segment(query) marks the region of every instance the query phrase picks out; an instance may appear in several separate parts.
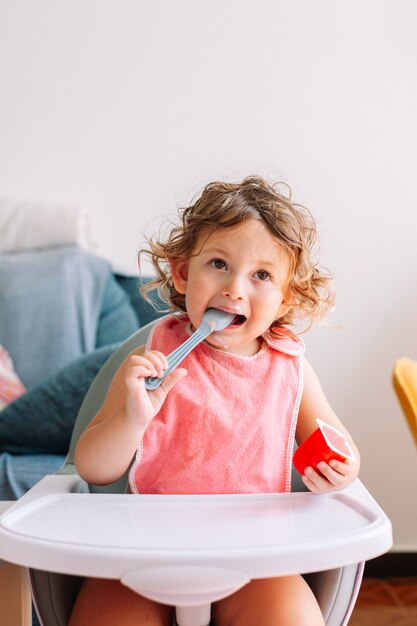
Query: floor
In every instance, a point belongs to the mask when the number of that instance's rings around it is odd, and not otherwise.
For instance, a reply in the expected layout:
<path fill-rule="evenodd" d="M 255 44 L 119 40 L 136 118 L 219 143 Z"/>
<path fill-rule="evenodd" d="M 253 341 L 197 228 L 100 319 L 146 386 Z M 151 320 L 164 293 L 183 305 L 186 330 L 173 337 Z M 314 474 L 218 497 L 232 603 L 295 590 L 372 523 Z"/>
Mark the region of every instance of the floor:
<path fill-rule="evenodd" d="M 417 626 L 417 576 L 409 577 L 387 578 L 382 579 L 372 578 L 364 578 L 359 595 L 349 626 Z"/>

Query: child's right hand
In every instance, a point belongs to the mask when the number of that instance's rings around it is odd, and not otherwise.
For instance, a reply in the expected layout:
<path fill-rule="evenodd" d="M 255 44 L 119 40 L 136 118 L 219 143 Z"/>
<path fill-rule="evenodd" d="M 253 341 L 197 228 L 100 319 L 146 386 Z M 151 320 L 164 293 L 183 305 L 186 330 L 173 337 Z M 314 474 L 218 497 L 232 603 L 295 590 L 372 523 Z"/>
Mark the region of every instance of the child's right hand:
<path fill-rule="evenodd" d="M 187 371 L 183 368 L 175 368 L 155 390 L 146 390 L 144 379 L 149 376 L 154 377 L 162 376 L 168 365 L 167 357 L 161 352 L 153 350 L 146 350 L 141 354 L 133 354 L 128 357 L 124 373 L 124 380 L 126 388 L 125 407 L 127 420 L 132 420 L 136 427 L 145 428 L 159 411 L 167 395 L 174 385 L 186 375 Z"/>

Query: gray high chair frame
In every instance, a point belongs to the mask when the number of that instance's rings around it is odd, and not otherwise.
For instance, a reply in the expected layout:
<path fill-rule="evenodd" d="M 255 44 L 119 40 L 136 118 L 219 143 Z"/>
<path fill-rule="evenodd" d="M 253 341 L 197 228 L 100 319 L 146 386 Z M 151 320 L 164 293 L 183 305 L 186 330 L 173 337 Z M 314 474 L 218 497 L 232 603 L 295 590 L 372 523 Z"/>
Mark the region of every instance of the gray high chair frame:
<path fill-rule="evenodd" d="M 305 578 L 315 594 L 327 626 L 343 626 L 347 623 L 358 594 L 364 570 L 364 562 L 306 575 Z M 83 579 L 80 577 L 30 569 L 29 574 L 32 596 L 38 617 L 42 626 L 67 626 L 72 608 Z M 80 435 L 101 406 L 115 372 L 124 360 L 135 349 L 145 343 L 155 320 L 140 329 L 125 342 L 106 362 L 94 380 L 82 404 L 75 424 L 68 454 L 64 464 L 58 474 L 77 475 L 74 463 L 74 450 Z M 79 491 L 98 493 L 126 493 L 127 472 L 117 481 L 104 487 L 89 485 L 79 479 Z M 292 484 L 292 491 L 307 491 L 294 469 Z"/>

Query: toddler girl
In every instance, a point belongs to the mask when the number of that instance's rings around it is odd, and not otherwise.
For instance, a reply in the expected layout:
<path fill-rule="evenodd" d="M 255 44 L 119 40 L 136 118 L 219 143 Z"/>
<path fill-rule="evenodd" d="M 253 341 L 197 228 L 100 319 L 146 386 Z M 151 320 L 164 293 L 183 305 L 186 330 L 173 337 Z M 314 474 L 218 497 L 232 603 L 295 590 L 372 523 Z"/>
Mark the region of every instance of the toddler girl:
<path fill-rule="evenodd" d="M 207 186 L 194 204 L 180 211 L 181 220 L 164 241 L 149 240 L 149 252 L 157 275 L 146 291 L 157 287 L 170 305 L 171 313 L 156 324 L 147 345 L 135 350 L 122 365 L 113 380 L 104 403 L 80 439 L 74 455 L 79 474 L 90 483 L 107 484 L 121 477 L 136 454 L 129 476 L 129 490 L 134 493 L 192 494 L 204 493 L 260 493 L 289 491 L 294 437 L 299 444 L 316 429 L 316 416 L 345 432 L 357 459 L 359 455 L 350 437 L 328 403 L 314 371 L 303 356 L 304 344 L 292 328 L 298 319 L 311 321 L 323 317 L 333 302 L 328 277 L 318 267 L 315 259 L 316 227 L 309 213 L 260 177 L 250 177 L 239 183 L 212 183 Z M 324 621 L 314 596 L 301 575 L 255 580 L 223 600 L 213 603 L 212 616 L 216 626 L 322 626 Z M 115 580 L 87 579 L 83 585 L 73 611 L 70 626 L 99 625 L 170 625 L 173 610 L 139 596 Z M 161 377 L 167 366 L 166 355 L 186 340 L 200 323 L 207 308 L 216 308 L 235 315 L 227 329 L 213 333 L 187 356 L 180 367 L 170 373 L 157 389 L 147 392 L 144 381 L 146 376 Z M 319 472 L 307 467 L 302 481 L 315 494 L 344 488 L 358 475 L 359 461 L 320 463 Z"/>

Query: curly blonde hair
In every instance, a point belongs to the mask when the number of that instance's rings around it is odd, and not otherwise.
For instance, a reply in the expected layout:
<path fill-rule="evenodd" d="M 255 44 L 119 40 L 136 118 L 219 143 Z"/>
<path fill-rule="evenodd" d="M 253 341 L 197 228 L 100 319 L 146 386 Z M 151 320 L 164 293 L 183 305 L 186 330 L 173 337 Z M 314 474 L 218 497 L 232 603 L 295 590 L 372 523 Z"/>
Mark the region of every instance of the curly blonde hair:
<path fill-rule="evenodd" d="M 323 319 L 334 302 L 330 275 L 317 266 L 318 246 L 316 225 L 310 213 L 305 207 L 291 202 L 291 192 L 287 186 L 288 196 L 279 191 L 279 184 L 270 184 L 258 176 L 249 176 L 239 183 L 225 182 L 213 182 L 207 185 L 200 196 L 192 205 L 179 210 L 179 223 L 173 226 L 165 240 L 147 239 L 149 248 L 139 251 L 139 261 L 144 254 L 150 258 L 157 276 L 140 289 L 147 299 L 150 291 L 157 289 L 160 295 L 169 305 L 171 311 L 185 312 L 185 296 L 175 289 L 170 270 L 170 262 L 188 258 L 196 252 L 195 248 L 203 233 L 208 236 L 218 230 L 233 227 L 249 219 L 261 221 L 283 249 L 287 252 L 290 264 L 288 286 L 291 297 L 291 309 L 271 326 L 271 330 L 277 333 L 301 319 L 309 321 L 308 328 L 316 319 Z"/>

